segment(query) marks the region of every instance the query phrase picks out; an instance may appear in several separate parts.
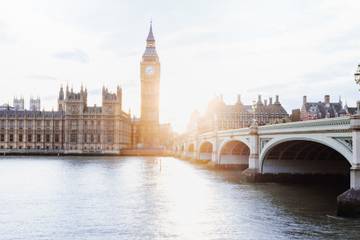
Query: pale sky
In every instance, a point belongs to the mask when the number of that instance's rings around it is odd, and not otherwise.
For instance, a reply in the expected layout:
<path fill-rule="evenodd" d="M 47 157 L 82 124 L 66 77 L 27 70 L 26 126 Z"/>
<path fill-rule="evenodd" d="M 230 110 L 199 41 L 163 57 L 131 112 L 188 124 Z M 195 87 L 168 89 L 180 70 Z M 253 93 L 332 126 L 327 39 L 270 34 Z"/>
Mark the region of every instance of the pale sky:
<path fill-rule="evenodd" d="M 114 91 L 117 84 L 123 87 L 123 109 L 139 116 L 140 90 L 139 66 L 151 18 L 161 64 L 161 122 L 172 122 L 174 130 L 184 131 L 191 112 L 196 109 L 203 111 L 210 99 L 216 94 L 223 94 L 226 102 L 235 103 L 237 94 L 241 94 L 244 103 L 249 104 L 260 94 L 265 98 L 279 94 L 280 100 L 288 112 L 301 106 L 303 95 L 307 95 L 309 101 L 323 100 L 323 95 L 330 94 L 333 100 L 338 100 L 339 96 L 352 107 L 360 97 L 353 75 L 360 60 L 360 1 L 332 0 L 315 1 L 297 0 L 250 0 L 218 1 L 212 0 L 153 1 L 127 0 L 64 0 L 60 1 L 38 0 L 0 1 L 0 103 L 11 103 L 14 96 L 23 96 L 27 108 L 30 96 L 39 96 L 45 109 L 57 108 L 56 101 L 60 85 L 68 84 L 78 90 L 82 84 L 88 88 L 90 105 L 101 104 L 101 89 L 104 84 Z"/>

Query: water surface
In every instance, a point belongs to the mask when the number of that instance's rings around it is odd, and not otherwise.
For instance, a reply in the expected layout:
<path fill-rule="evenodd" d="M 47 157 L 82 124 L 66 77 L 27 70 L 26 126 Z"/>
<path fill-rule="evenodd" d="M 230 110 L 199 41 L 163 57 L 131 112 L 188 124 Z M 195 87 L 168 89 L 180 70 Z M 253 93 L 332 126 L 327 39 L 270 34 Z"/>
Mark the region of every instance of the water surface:
<path fill-rule="evenodd" d="M 335 218 L 337 189 L 330 186 L 311 186 L 275 184 L 248 184 L 239 182 L 239 171 L 210 171 L 173 158 L 129 157 L 108 158 L 90 157 L 68 157 L 64 158 L 50 157 L 0 157 L 0 239 L 67 239 L 71 240 L 82 239 L 198 239 L 356 239 L 360 239 L 360 220 Z"/>

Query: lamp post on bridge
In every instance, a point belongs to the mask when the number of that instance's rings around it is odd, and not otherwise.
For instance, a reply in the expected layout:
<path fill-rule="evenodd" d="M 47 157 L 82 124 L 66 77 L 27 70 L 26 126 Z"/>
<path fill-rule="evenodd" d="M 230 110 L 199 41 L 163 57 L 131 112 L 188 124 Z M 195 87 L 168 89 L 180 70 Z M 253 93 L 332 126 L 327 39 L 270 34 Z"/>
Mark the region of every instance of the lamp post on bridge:
<path fill-rule="evenodd" d="M 253 113 L 253 117 L 251 125 L 255 126 L 259 125 L 257 124 L 256 111 L 256 102 L 254 99 L 252 106 Z"/>
<path fill-rule="evenodd" d="M 355 77 L 355 82 L 358 84 L 360 84 L 360 64 L 358 64 L 358 66 L 357 70 L 354 75 Z"/>
<path fill-rule="evenodd" d="M 213 146 L 213 150 L 211 158 L 213 159 L 211 159 L 215 164 L 219 164 L 220 166 L 220 159 L 218 157 L 218 153 L 217 155 L 218 149 L 218 133 L 219 125 L 218 127 L 219 122 L 217 121 L 219 121 L 217 113 L 215 113 L 214 116 L 214 120 L 215 124 L 214 128 L 215 136 L 215 142 Z"/>
<path fill-rule="evenodd" d="M 354 75 L 355 82 L 360 85 L 360 64 L 358 64 L 357 70 Z M 360 100 L 358 101 L 357 102 L 357 113 L 355 114 L 360 115 Z M 360 92 L 360 89 L 359 90 Z"/>

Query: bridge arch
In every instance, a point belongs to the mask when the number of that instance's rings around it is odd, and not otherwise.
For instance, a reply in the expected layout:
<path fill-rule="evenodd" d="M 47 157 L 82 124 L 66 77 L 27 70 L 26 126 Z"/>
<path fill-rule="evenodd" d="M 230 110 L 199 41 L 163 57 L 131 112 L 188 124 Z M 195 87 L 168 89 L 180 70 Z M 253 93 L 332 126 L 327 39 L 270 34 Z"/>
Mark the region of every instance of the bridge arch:
<path fill-rule="evenodd" d="M 184 146 L 184 157 L 190 159 L 194 158 L 195 156 L 196 149 L 195 148 L 195 143 L 190 143 Z"/>
<path fill-rule="evenodd" d="M 202 160 L 210 160 L 212 159 L 213 145 L 214 144 L 209 141 L 204 141 L 200 144 L 199 151 L 199 159 Z"/>
<path fill-rule="evenodd" d="M 247 168 L 249 164 L 250 148 L 248 144 L 238 139 L 229 139 L 231 140 L 226 140 L 220 145 L 218 158 L 219 160 L 219 164 L 224 165 L 236 165 L 242 168 Z"/>
<path fill-rule="evenodd" d="M 329 137 L 319 136 L 299 136 L 297 137 L 281 137 L 270 140 L 261 151 L 259 159 L 260 161 L 260 169 L 261 173 L 280 173 L 303 174 L 335 174 L 348 175 L 352 161 L 352 154 L 350 150 L 339 142 Z"/>
<path fill-rule="evenodd" d="M 187 148 L 187 152 L 191 152 L 189 153 L 195 152 L 195 145 L 196 144 L 192 143 L 190 144 L 189 144 Z"/>

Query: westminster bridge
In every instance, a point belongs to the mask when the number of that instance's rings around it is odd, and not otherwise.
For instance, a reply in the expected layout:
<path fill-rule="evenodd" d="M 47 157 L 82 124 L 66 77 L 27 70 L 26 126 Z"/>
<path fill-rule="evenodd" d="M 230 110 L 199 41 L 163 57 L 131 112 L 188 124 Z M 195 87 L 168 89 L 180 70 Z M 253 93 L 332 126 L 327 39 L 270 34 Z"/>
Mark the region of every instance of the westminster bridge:
<path fill-rule="evenodd" d="M 247 176 L 275 175 L 293 175 L 312 176 L 341 175 L 346 176 L 350 175 L 350 188 L 360 188 L 360 115 L 287 123 L 261 126 L 254 124 L 248 128 L 207 132 L 199 134 L 189 134 L 178 139 L 174 149 L 177 157 L 207 162 L 217 166 L 237 166 L 247 170 L 242 173 Z"/>

